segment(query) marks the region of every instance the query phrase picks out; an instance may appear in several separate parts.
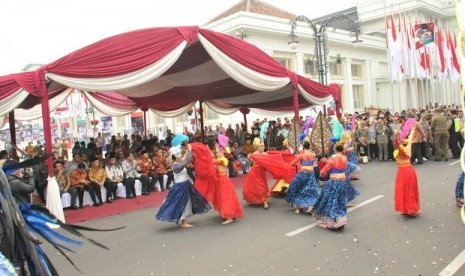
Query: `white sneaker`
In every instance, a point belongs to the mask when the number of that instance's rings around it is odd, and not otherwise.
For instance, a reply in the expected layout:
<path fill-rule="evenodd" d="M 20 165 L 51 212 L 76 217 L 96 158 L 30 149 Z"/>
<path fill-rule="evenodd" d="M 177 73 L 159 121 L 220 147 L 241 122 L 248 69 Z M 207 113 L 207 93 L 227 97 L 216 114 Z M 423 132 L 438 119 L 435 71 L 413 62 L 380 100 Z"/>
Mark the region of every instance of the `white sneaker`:
<path fill-rule="evenodd" d="M 423 159 L 422 157 L 423 161 L 427 161 L 428 159 L 427 160 L 424 156 Z"/>

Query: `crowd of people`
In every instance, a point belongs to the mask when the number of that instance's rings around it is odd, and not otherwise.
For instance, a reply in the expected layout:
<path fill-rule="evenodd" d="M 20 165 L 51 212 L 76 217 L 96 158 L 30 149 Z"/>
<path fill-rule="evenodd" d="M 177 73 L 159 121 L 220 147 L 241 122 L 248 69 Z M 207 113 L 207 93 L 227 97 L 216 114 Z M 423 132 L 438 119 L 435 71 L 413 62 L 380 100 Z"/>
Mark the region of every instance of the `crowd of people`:
<path fill-rule="evenodd" d="M 346 131 L 340 139 L 334 142 L 328 158 L 315 155 L 311 141 L 299 141 L 300 148 L 297 152 L 286 143 L 293 120 L 288 118 L 272 120 L 265 119 L 253 121 L 249 130 L 244 124 L 236 124 L 234 129 L 230 123 L 226 128 L 221 124 L 205 127 L 205 143 L 209 148 L 214 170 L 221 171 L 221 177 L 229 178 L 247 174 L 243 189 L 243 199 L 250 204 L 262 204 L 267 210 L 269 191 L 265 175 L 265 169 L 272 172 L 278 170 L 258 156 L 273 151 L 292 153 L 297 157 L 291 162 L 283 162 L 282 170 L 288 172 L 290 166 L 294 171 L 293 177 L 283 181 L 285 173 L 276 173 L 284 184 L 283 192 L 286 200 L 296 213 L 314 213 L 322 222 L 322 228 L 337 228 L 345 225 L 346 217 L 344 211 L 360 193 L 349 182 L 360 178 L 360 162 L 374 162 L 397 161 L 399 168 L 414 164 L 421 164 L 428 160 L 440 161 L 459 158 L 464 141 L 463 134 L 465 119 L 461 110 L 454 107 L 429 107 L 420 110 L 412 109 L 394 113 L 384 110 L 371 111 L 343 115 L 338 121 Z M 88 192 L 95 207 L 117 200 L 117 183 L 123 183 L 126 189 L 126 199 L 136 198 L 135 183 L 138 179 L 142 185 L 142 195 L 170 189 L 177 180 L 188 177 L 193 184 L 199 173 L 196 153 L 187 159 L 188 143 L 181 147 L 181 156 L 176 157 L 170 150 L 176 135 L 170 131 L 160 128 L 158 137 L 152 134 L 145 137 L 138 135 L 114 135 L 106 141 L 101 134 L 87 142 L 77 140 L 72 148 L 66 140 L 55 139 L 53 144 L 54 172 L 61 193 L 69 193 L 71 197 L 71 209 L 83 208 L 84 191 Z M 45 161 L 36 163 L 30 171 L 21 170 L 8 176 L 15 198 L 20 202 L 30 202 L 30 194 L 36 189 L 41 204 L 45 202 L 44 190 L 47 184 L 47 165 Z M 40 158 L 43 154 L 43 146 L 40 142 L 36 147 L 29 143 L 23 151 L 31 158 Z M 326 206 L 330 200 L 323 195 L 342 193 L 348 194 L 337 207 Z M 187 143 L 200 142 L 199 132 L 193 133 L 186 128 L 183 134 Z M 229 224 L 233 218 L 242 217 L 242 211 L 236 211 L 223 216 Z M 463 205 L 463 184 L 456 191 L 457 205 Z M 419 202 L 418 206 L 407 212 L 396 207 L 399 213 L 414 215 L 420 213 Z M 398 153 L 407 137 L 409 146 L 408 154 Z M 9 158 L 7 152 L 1 151 L 0 156 L 2 162 L 16 162 Z M 312 118 L 299 118 L 302 126 Z M 325 190 L 333 186 L 338 187 L 337 192 Z M 103 186 L 106 191 L 106 199 L 101 195 Z M 160 214 L 162 220 L 174 220 Z M 216 210 L 221 200 L 212 205 Z M 399 162 L 401 157 L 404 161 L 407 155 L 410 160 Z M 212 198 L 207 197 L 207 202 L 212 203 Z M 275 163 L 275 159 L 270 155 L 270 160 Z M 344 188 L 339 187 L 344 181 Z M 202 210 L 209 209 L 203 205 Z M 327 184 L 321 188 L 322 182 Z"/>

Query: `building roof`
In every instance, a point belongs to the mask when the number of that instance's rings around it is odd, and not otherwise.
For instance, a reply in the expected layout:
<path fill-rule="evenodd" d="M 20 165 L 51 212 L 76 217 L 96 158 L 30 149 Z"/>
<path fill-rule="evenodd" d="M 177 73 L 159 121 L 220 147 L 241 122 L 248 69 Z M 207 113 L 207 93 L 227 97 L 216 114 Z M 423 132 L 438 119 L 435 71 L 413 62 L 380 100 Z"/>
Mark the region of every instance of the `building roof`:
<path fill-rule="evenodd" d="M 247 12 L 264 15 L 287 19 L 291 19 L 295 18 L 295 15 L 286 11 L 269 4 L 265 2 L 258 0 L 243 0 L 238 3 L 234 5 L 230 8 L 210 20 L 207 24 L 214 22 L 231 15 L 242 11 Z"/>
<path fill-rule="evenodd" d="M 311 20 L 316 24 L 320 24 L 332 18 L 336 19 L 333 21 L 327 26 L 348 31 L 356 31 L 351 27 L 352 23 L 348 19 L 341 16 L 342 15 L 348 16 L 350 18 L 355 22 L 359 22 L 359 17 L 357 7 L 355 7 L 357 6 L 342 10 L 313 19 Z"/>

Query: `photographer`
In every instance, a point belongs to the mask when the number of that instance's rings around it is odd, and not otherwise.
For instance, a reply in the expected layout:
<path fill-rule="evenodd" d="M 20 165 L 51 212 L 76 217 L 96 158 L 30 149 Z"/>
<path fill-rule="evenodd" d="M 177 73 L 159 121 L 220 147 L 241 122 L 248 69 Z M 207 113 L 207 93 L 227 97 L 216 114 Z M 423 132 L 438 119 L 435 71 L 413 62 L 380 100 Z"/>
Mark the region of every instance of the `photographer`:
<path fill-rule="evenodd" d="M 30 202 L 29 195 L 34 191 L 35 187 L 35 181 L 33 173 L 31 170 L 23 171 L 23 169 L 18 169 L 7 176 L 8 182 L 10 186 L 11 192 L 13 196 L 18 204 L 25 203 L 25 204 Z M 17 161 L 13 160 L 8 160 L 5 164 L 17 163 Z"/>

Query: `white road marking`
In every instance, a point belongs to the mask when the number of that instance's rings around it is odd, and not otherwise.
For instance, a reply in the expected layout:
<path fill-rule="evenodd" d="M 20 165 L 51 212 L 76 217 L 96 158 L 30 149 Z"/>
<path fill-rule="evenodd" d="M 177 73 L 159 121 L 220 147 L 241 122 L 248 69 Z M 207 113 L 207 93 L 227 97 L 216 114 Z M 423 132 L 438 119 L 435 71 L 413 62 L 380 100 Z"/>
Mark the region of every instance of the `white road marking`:
<path fill-rule="evenodd" d="M 451 166 L 454 165 L 461 162 L 459 161 L 461 160 L 457 160 L 457 161 L 452 162 L 447 165 Z"/>
<path fill-rule="evenodd" d="M 294 231 L 288 233 L 285 235 L 291 237 L 310 229 L 314 227 L 319 225 L 319 223 L 318 221 L 311 224 L 300 228 Z M 368 204 L 385 196 L 383 195 L 379 195 L 360 203 L 353 207 L 349 208 L 348 207 L 348 212 L 350 212 Z"/>
<path fill-rule="evenodd" d="M 456 258 L 439 273 L 440 276 L 451 276 L 455 274 L 461 267 L 465 262 L 465 250 L 463 250 Z"/>

